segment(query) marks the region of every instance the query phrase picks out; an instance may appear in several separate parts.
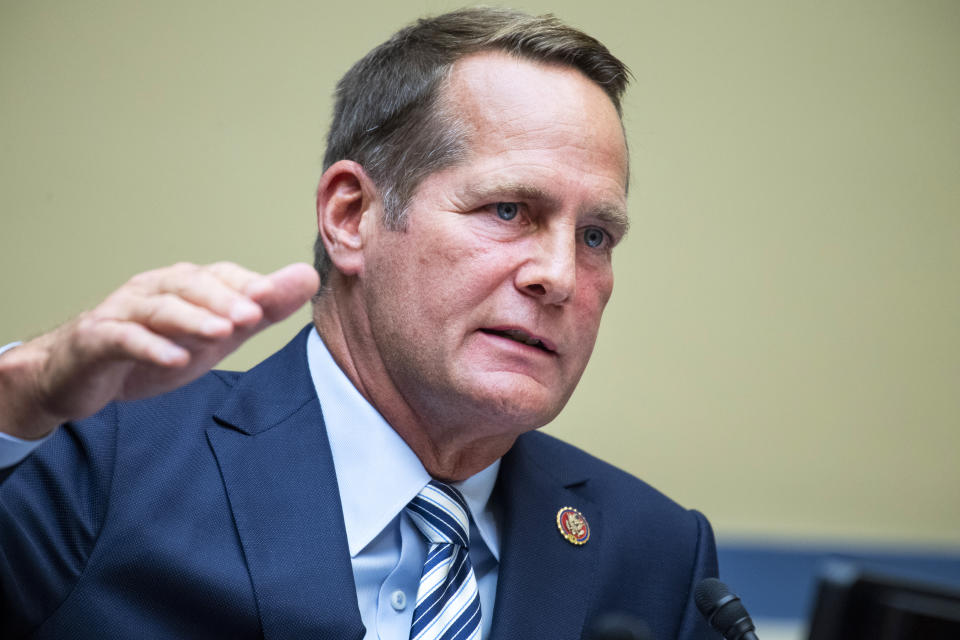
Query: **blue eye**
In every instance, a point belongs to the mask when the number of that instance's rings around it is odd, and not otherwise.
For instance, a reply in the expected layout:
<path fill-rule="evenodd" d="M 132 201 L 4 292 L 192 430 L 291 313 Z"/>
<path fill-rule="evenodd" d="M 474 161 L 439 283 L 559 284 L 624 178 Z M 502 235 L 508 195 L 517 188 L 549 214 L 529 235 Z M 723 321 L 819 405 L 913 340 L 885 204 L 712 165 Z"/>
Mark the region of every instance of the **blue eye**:
<path fill-rule="evenodd" d="M 513 220 L 516 216 L 518 214 L 519 208 L 518 204 L 513 202 L 501 202 L 496 204 L 498 217 L 506 221 Z"/>
<path fill-rule="evenodd" d="M 601 229 L 597 227 L 588 227 L 583 232 L 584 243 L 589 247 L 596 248 L 600 247 L 606 239 L 606 233 Z"/>

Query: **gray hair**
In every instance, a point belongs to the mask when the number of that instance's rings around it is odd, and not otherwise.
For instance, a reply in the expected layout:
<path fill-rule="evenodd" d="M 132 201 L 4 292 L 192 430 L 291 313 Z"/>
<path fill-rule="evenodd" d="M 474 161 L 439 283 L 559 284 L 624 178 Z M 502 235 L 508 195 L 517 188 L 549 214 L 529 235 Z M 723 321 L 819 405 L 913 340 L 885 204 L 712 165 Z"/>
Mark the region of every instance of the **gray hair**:
<path fill-rule="evenodd" d="M 467 55 L 484 51 L 500 51 L 535 61 L 559 64 L 576 68 L 603 89 L 621 115 L 621 98 L 629 79 L 629 69 L 596 39 L 565 24 L 551 14 L 535 16 L 508 9 L 480 7 L 462 9 L 431 18 L 423 18 L 404 28 L 363 57 L 341 78 L 336 89 L 334 113 L 327 139 L 324 170 L 339 160 L 349 159 L 361 165 L 377 187 L 383 200 L 385 227 L 402 231 L 409 202 L 422 180 L 432 173 L 451 166 L 464 159 L 467 151 L 463 127 L 446 102 L 442 88 L 454 63 Z M 326 287 L 332 265 L 318 234 L 314 249 L 314 265 Z"/>

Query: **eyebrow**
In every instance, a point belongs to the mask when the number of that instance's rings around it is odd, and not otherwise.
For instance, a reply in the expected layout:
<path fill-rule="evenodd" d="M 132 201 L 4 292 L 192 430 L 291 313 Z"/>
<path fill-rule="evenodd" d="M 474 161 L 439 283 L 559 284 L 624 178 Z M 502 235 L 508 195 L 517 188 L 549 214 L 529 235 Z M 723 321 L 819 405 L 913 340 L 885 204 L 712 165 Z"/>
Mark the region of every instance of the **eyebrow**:
<path fill-rule="evenodd" d="M 591 215 L 606 224 L 615 227 L 620 238 L 626 235 L 630 227 L 630 222 L 627 213 L 622 207 L 615 205 L 603 205 L 591 211 Z"/>
<path fill-rule="evenodd" d="M 506 196 L 520 199 L 535 200 L 556 206 L 557 201 L 541 188 L 529 184 L 508 182 L 509 183 L 499 183 L 491 186 L 469 185 L 464 190 L 464 195 L 469 199 L 479 201 L 485 201 L 497 199 Z"/>
<path fill-rule="evenodd" d="M 467 186 L 463 192 L 465 197 L 472 201 L 486 202 L 506 197 L 543 202 L 548 206 L 559 206 L 559 201 L 542 188 L 529 184 L 516 182 L 506 182 L 490 186 L 472 185 Z M 629 220 L 626 210 L 617 203 L 602 203 L 597 206 L 587 210 L 585 214 L 611 226 L 615 227 L 620 237 L 626 234 L 630 226 Z"/>

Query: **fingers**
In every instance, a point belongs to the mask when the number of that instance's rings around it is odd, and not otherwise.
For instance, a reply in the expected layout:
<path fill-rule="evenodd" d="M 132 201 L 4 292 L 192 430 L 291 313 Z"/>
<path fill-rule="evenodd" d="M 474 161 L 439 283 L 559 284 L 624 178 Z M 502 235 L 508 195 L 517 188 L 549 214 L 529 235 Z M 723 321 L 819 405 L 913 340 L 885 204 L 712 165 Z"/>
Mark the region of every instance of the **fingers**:
<path fill-rule="evenodd" d="M 262 292 L 256 292 L 250 295 L 261 305 L 265 317 L 270 323 L 277 322 L 287 317 L 308 301 L 317 291 L 319 287 L 319 278 L 315 269 L 306 263 L 293 263 L 270 274 L 265 278 L 269 284 L 269 288 L 263 288 Z"/>
<path fill-rule="evenodd" d="M 172 288 L 180 295 L 194 304 L 203 307 L 230 319 L 234 324 L 245 327 L 260 323 L 259 328 L 287 317 L 311 298 L 319 288 L 319 278 L 314 268 L 306 263 L 294 263 L 265 276 L 228 262 L 220 262 L 203 269 L 187 287 L 178 282 Z M 225 291 L 221 288 L 224 284 L 230 289 Z M 214 282 L 214 278 L 221 282 Z"/>
<path fill-rule="evenodd" d="M 263 286 L 264 276 L 230 263 L 219 263 L 207 267 L 182 263 L 168 268 L 142 274 L 131 280 L 131 284 L 146 296 L 171 294 L 240 326 L 252 326 L 262 318 L 262 311 L 244 291 L 247 287 Z"/>
<path fill-rule="evenodd" d="M 234 263 L 228 262 L 219 262 L 210 265 L 209 270 L 218 277 L 237 291 L 242 293 L 251 298 L 255 298 L 271 288 L 271 283 L 269 277 L 246 269 Z"/>
<path fill-rule="evenodd" d="M 144 273 L 134 277 L 91 313 L 93 318 L 103 321 L 135 324 L 141 329 L 123 329 L 130 332 L 131 358 L 162 364 L 167 361 L 179 363 L 180 357 L 174 357 L 170 347 L 179 345 L 192 352 L 208 343 L 231 339 L 240 342 L 270 324 L 286 317 L 307 301 L 315 292 L 320 283 L 313 267 L 303 263 L 292 264 L 266 276 L 227 261 L 205 266 L 184 263 Z M 149 341 L 143 331 L 155 336 Z M 121 347 L 127 343 L 122 341 L 115 346 Z"/>
<path fill-rule="evenodd" d="M 108 320 L 99 322 L 97 327 L 84 336 L 81 328 L 75 348 L 86 351 L 101 359 L 112 359 L 116 360 L 131 359 L 146 363 L 151 363 L 165 367 L 181 367 L 187 364 L 190 358 L 190 352 L 169 339 L 154 332 L 138 323 Z"/>
<path fill-rule="evenodd" d="M 212 339 L 227 337 L 233 331 L 234 325 L 230 320 L 173 294 L 162 294 L 146 297 L 131 308 L 130 319 L 163 335 L 172 336 L 188 335 Z"/>

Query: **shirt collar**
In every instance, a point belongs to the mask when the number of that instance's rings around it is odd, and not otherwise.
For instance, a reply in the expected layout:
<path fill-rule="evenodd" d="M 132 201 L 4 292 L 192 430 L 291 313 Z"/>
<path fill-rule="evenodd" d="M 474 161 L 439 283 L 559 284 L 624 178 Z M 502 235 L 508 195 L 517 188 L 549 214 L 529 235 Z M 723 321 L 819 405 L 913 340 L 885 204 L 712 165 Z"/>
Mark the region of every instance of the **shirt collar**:
<path fill-rule="evenodd" d="M 314 328 L 310 333 L 307 342 L 308 365 L 320 404 L 330 444 L 343 511 L 350 555 L 354 557 L 376 537 L 394 519 L 431 479 L 415 453 L 355 387 L 335 362 Z M 482 538 L 494 557 L 499 559 L 499 536 L 490 498 L 500 465 L 499 459 L 483 470 L 455 485 L 463 494 Z"/>

